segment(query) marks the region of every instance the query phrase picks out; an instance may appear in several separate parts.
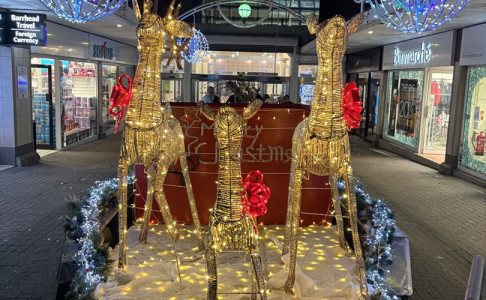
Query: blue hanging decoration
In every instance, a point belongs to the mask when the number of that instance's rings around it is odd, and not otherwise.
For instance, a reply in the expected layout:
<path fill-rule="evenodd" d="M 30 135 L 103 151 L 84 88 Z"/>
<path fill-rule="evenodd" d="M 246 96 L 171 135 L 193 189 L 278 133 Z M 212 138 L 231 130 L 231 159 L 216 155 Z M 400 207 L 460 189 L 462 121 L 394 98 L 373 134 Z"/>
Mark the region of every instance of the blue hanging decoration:
<path fill-rule="evenodd" d="M 126 0 L 38 0 L 58 16 L 74 23 L 82 23 L 100 18 L 111 14 L 119 8 Z"/>
<path fill-rule="evenodd" d="M 197 63 L 202 61 L 206 55 L 209 50 L 209 44 L 206 38 L 200 30 L 194 29 L 193 32 L 193 36 L 190 41 L 188 45 L 187 51 L 183 51 L 183 58 L 187 60 L 188 62 L 193 63 Z M 177 44 L 180 45 L 186 40 L 184 39 L 178 39 Z"/>
<path fill-rule="evenodd" d="M 405 32 L 412 33 L 420 33 L 426 31 L 431 31 L 454 18 L 467 4 L 470 0 L 366 0 L 371 6 L 376 16 L 382 20 L 386 26 Z"/>

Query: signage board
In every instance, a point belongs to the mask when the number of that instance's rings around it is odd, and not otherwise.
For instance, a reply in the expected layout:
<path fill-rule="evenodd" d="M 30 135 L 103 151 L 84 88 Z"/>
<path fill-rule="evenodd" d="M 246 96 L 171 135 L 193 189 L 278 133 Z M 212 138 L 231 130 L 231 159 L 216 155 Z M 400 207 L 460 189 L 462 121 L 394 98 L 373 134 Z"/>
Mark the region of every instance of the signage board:
<path fill-rule="evenodd" d="M 372 72 L 380 70 L 382 48 L 380 47 L 378 48 L 374 48 L 354 53 L 347 55 L 346 66 L 346 73 Z"/>
<path fill-rule="evenodd" d="M 383 53 L 382 70 L 399 69 L 407 69 L 424 68 L 442 66 L 448 66 L 452 65 L 453 59 L 453 50 L 454 32 L 450 31 L 444 33 L 428 36 L 390 45 L 384 46 Z"/>
<path fill-rule="evenodd" d="M 459 61 L 460 65 L 482 65 L 486 64 L 486 38 L 485 36 L 486 24 L 479 25 L 463 29 L 462 35 L 461 48 L 461 52 Z"/>
<path fill-rule="evenodd" d="M 15 45 L 42 46 L 46 46 L 47 42 L 47 35 L 46 16 L 42 14 L 22 13 L 12 12 L 2 12 L 0 15 L 0 26 L 1 30 L 0 39 L 0 44 Z"/>

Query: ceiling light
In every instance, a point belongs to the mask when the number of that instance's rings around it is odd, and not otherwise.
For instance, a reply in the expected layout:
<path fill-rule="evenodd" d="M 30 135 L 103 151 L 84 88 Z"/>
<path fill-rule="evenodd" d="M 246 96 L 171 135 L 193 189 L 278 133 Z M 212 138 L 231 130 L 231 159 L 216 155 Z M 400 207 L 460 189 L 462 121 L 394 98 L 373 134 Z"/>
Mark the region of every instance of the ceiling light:
<path fill-rule="evenodd" d="M 246 18 L 250 16 L 251 12 L 251 7 L 247 4 L 241 4 L 238 9 L 238 11 L 239 15 L 243 18 Z"/>
<path fill-rule="evenodd" d="M 366 32 L 371 35 L 372 33 L 373 35 L 373 30 L 369 30 L 371 31 Z"/>
<path fill-rule="evenodd" d="M 122 28 L 122 24 L 117 24 L 117 28 Z"/>

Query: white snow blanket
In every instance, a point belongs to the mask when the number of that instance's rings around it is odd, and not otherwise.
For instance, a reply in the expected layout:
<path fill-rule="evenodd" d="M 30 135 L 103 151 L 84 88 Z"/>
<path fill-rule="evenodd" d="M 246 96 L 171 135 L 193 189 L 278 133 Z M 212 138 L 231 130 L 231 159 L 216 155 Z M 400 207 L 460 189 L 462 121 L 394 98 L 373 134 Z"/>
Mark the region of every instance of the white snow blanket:
<path fill-rule="evenodd" d="M 116 262 L 107 282 L 99 285 L 94 295 L 106 300 L 113 299 L 206 299 L 207 285 L 205 253 L 197 251 L 197 243 L 192 226 L 181 226 L 183 237 L 178 243 L 174 244 L 164 227 L 159 225 L 152 228 L 149 232 L 147 244 L 138 244 L 139 226 L 132 226 L 128 232 L 127 238 L 128 272 L 122 272 L 115 268 L 119 250 L 115 248 L 109 257 Z M 283 288 L 288 272 L 289 255 L 281 256 L 284 231 L 283 226 L 259 226 L 260 242 L 259 248 L 264 270 L 268 299 L 304 299 L 309 300 L 338 299 L 361 299 L 354 256 L 340 248 L 336 230 L 332 227 L 314 226 L 300 228 L 299 237 L 296 279 L 294 287 L 295 296 L 285 294 Z M 222 251 L 218 257 L 218 299 L 250 299 L 251 285 L 251 259 L 245 251 Z"/>

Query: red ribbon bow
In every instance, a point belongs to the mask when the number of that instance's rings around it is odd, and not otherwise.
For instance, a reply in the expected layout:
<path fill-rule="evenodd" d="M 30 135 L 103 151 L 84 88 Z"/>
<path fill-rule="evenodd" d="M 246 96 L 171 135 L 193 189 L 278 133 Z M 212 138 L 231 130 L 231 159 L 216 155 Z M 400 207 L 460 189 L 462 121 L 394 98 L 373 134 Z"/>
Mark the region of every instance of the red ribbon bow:
<path fill-rule="evenodd" d="M 343 111 L 343 117 L 346 123 L 348 130 L 355 129 L 359 127 L 362 118 L 361 114 L 362 110 L 362 103 L 359 96 L 359 89 L 355 82 L 348 82 L 345 86 L 342 99 L 343 99 L 342 105 Z"/>
<path fill-rule="evenodd" d="M 115 129 L 115 133 L 117 133 L 121 121 L 126 107 L 129 103 L 131 99 L 132 95 L 132 80 L 129 76 L 125 74 L 121 74 L 118 79 L 118 84 L 113 86 L 111 95 L 110 100 L 111 105 L 109 110 L 110 116 L 117 116 L 118 118 L 117 124 Z M 126 78 L 128 81 L 128 89 L 123 84 L 123 78 Z M 112 111 L 116 107 L 121 108 L 116 112 Z"/>
<path fill-rule="evenodd" d="M 246 196 L 244 203 L 245 211 L 249 212 L 253 216 L 260 216 L 266 214 L 267 210 L 266 205 L 271 194 L 270 190 L 267 186 L 263 184 L 263 175 L 259 170 L 254 170 L 248 174 L 245 180 L 244 185 Z"/>

